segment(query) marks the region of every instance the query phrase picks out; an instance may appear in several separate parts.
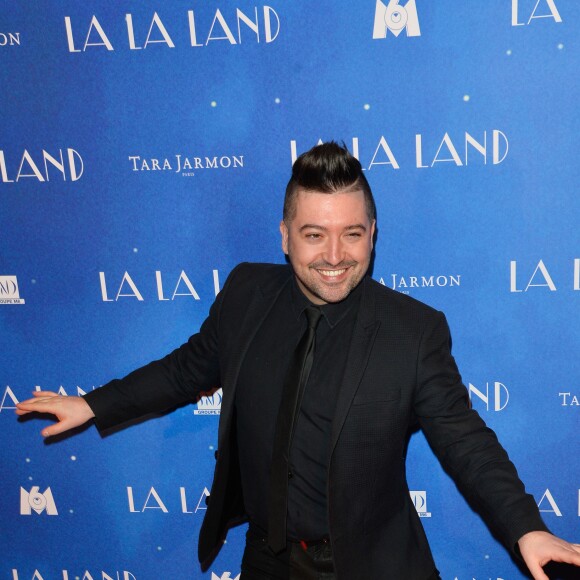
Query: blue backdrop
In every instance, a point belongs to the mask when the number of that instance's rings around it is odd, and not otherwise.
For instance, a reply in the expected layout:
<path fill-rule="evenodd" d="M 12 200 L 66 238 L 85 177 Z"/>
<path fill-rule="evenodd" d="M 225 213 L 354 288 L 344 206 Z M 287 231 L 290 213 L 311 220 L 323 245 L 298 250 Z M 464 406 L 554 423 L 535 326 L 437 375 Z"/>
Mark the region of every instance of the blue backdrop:
<path fill-rule="evenodd" d="M 49 419 L 17 422 L 12 409 L 33 390 L 48 389 L 71 395 L 88 391 L 170 351 L 198 329 L 227 274 L 240 260 L 283 262 L 278 230 L 283 193 L 294 157 L 320 140 L 341 139 L 360 158 L 376 197 L 380 219 L 373 278 L 446 312 L 452 329 L 455 354 L 475 407 L 497 432 L 555 534 L 580 539 L 579 383 L 580 261 L 578 134 L 580 4 L 573 0 L 404 1 L 316 2 L 188 0 L 125 2 L 3 1 L 0 10 L 0 331 L 1 537 L 0 577 L 14 580 L 206 578 L 234 580 L 239 573 L 244 528 L 235 529 L 211 570 L 202 575 L 196 560 L 196 543 L 213 472 L 220 394 L 101 439 L 93 427 L 49 445 L 37 434 Z M 420 433 L 409 449 L 409 484 L 444 580 L 511 580 L 525 577 L 444 474 Z"/>

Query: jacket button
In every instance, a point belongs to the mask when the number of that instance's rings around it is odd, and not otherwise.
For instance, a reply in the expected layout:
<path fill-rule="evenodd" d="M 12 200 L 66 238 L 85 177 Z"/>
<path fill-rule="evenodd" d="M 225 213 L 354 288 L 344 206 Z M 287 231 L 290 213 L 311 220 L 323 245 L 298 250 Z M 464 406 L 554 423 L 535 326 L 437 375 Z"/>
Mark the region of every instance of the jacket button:
<path fill-rule="evenodd" d="M 290 471 L 288 471 L 288 479 L 291 479 L 293 477 L 293 473 Z"/>

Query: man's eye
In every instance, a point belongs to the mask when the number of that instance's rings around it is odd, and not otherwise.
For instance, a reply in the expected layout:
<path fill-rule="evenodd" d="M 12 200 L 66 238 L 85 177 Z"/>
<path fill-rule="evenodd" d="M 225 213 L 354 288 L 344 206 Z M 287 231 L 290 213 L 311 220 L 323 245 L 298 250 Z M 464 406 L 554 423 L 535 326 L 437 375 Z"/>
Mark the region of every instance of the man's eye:
<path fill-rule="evenodd" d="M 359 232 L 352 232 L 348 234 L 347 233 L 347 237 L 352 238 L 359 238 L 361 237 L 361 233 Z"/>
<path fill-rule="evenodd" d="M 322 236 L 320 234 L 316 233 L 309 233 L 311 234 L 306 234 L 306 237 L 309 239 L 318 239 Z"/>

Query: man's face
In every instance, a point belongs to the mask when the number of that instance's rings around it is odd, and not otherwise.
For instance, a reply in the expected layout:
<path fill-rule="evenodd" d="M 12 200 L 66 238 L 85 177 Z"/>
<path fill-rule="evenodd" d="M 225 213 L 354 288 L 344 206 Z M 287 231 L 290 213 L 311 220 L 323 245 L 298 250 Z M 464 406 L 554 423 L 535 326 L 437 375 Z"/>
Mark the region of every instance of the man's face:
<path fill-rule="evenodd" d="M 300 288 L 310 301 L 319 305 L 342 301 L 358 284 L 364 276 L 369 266 L 373 244 L 375 221 L 368 218 L 363 191 L 324 193 L 299 189 L 297 193 L 295 217 L 288 223 L 281 221 L 280 228 L 282 239 L 282 249 L 288 255 Z"/>

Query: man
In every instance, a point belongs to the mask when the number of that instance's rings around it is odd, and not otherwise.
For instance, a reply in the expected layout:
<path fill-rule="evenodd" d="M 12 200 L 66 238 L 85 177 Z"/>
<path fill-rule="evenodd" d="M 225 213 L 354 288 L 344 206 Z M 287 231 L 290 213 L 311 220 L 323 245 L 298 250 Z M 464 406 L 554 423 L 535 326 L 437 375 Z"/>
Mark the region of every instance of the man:
<path fill-rule="evenodd" d="M 232 271 L 199 332 L 171 354 L 80 398 L 41 393 L 17 406 L 19 415 L 33 411 L 56 414 L 60 422 L 43 430 L 43 436 L 51 436 L 93 419 L 101 430 L 143 415 L 197 400 L 200 393 L 220 385 L 224 392 L 218 438 L 219 451 L 209 505 L 199 538 L 199 558 L 206 569 L 221 546 L 228 528 L 246 519 L 250 523 L 242 566 L 242 579 L 309 578 L 428 580 L 439 578 L 421 524 L 409 496 L 405 475 L 405 446 L 409 430 L 418 422 L 445 468 L 511 552 L 520 553 L 536 580 L 548 580 L 541 567 L 551 560 L 580 565 L 580 547 L 549 535 L 532 497 L 526 494 L 515 470 L 495 436 L 471 408 L 450 350 L 447 324 L 442 314 L 365 276 L 370 264 L 376 221 L 375 203 L 359 162 L 342 147 L 331 142 L 314 148 L 297 159 L 286 192 L 281 230 L 283 248 L 291 265 L 242 264 Z M 254 421 L 259 406 L 262 421 Z"/>

